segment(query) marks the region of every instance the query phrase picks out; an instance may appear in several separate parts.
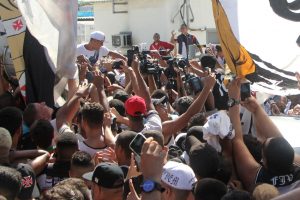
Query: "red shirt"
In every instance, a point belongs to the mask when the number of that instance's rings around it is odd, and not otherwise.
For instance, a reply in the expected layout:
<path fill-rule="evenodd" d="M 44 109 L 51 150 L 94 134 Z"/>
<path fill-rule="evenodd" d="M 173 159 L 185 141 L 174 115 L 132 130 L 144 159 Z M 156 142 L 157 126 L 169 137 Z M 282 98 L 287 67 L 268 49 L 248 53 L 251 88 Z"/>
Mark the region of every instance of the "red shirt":
<path fill-rule="evenodd" d="M 150 47 L 150 50 L 159 50 L 157 51 L 162 50 L 172 50 L 174 49 L 174 45 L 170 43 L 161 41 L 157 42 L 156 44 L 156 42 L 152 43 Z"/>

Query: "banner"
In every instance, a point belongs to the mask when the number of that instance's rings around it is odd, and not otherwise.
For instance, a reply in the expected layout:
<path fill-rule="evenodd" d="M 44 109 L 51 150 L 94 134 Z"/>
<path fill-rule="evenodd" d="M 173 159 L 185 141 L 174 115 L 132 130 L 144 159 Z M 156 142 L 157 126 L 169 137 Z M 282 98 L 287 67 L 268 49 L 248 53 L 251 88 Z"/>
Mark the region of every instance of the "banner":
<path fill-rule="evenodd" d="M 250 81 L 255 82 L 252 87 L 254 90 L 271 94 L 286 95 L 299 94 L 297 87 L 297 80 L 294 73 L 300 70 L 300 1 L 274 0 L 253 0 L 249 1 L 245 0 L 212 0 L 214 15 L 221 45 L 225 55 L 225 58 L 231 70 L 239 76 L 246 76 Z"/>
<path fill-rule="evenodd" d="M 73 78 L 77 70 L 75 66 L 76 54 L 77 20 L 77 15 L 78 5 L 77 0 L 50 0 L 52 1 L 44 0 L 17 0 L 18 7 L 22 14 L 26 22 L 26 24 L 31 34 L 38 40 L 40 44 L 44 46 L 48 57 L 48 61 L 54 73 L 55 73 L 61 77 Z"/>

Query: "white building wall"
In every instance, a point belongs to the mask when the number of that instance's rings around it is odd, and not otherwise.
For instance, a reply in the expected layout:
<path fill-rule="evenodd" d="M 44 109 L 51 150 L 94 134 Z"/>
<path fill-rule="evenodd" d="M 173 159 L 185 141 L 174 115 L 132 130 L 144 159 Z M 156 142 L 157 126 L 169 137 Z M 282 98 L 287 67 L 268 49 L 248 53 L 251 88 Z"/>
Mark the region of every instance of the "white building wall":
<path fill-rule="evenodd" d="M 93 21 L 78 21 L 77 24 L 77 43 L 79 44 L 84 42 L 88 42 L 90 38 L 90 33 L 94 31 L 95 30 L 94 23 Z"/>
<path fill-rule="evenodd" d="M 105 46 L 106 46 L 111 49 L 115 49 L 112 45 L 112 35 L 117 34 L 119 34 L 119 32 L 129 31 L 128 18 L 128 14 L 113 14 L 112 11 L 112 5 L 111 1 L 106 3 L 95 3 L 94 8 L 95 30 L 104 32 L 106 36 Z"/>
<path fill-rule="evenodd" d="M 178 32 L 180 25 L 182 21 L 179 14 L 175 19 L 174 23 L 170 22 L 172 18 L 179 9 L 182 1 L 176 0 L 128 0 L 128 14 L 112 14 L 112 3 L 97 3 L 94 5 L 95 19 L 95 29 L 100 30 L 106 33 L 107 37 L 105 45 L 110 48 L 114 49 L 111 44 L 111 35 L 126 31 L 131 31 L 133 36 L 133 44 L 138 44 L 144 42 L 146 42 L 149 46 L 152 42 L 153 33 L 158 32 L 161 36 L 161 40 L 168 41 L 170 40 L 172 30 L 176 30 Z M 190 26 L 195 29 L 206 27 L 207 28 L 215 28 L 211 3 L 211 0 L 191 0 L 191 4 L 195 18 L 194 22 L 190 22 Z M 201 45 L 206 43 L 206 31 L 196 31 L 191 33 L 196 35 Z"/>

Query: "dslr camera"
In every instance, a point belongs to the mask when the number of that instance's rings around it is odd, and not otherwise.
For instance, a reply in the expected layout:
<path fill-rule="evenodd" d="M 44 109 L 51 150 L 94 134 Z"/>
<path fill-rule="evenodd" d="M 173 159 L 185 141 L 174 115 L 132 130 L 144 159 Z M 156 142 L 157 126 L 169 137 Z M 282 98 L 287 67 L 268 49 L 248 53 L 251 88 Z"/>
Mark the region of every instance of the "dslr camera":
<path fill-rule="evenodd" d="M 142 74 L 157 75 L 161 74 L 163 70 L 161 69 L 157 63 L 154 63 L 147 59 L 149 58 L 146 56 L 150 54 L 150 51 L 144 51 L 140 52 L 138 46 L 133 46 L 133 48 L 127 51 L 128 62 L 128 66 L 131 66 L 133 59 L 134 54 L 138 55 L 139 61 L 140 59 L 140 70 Z"/>

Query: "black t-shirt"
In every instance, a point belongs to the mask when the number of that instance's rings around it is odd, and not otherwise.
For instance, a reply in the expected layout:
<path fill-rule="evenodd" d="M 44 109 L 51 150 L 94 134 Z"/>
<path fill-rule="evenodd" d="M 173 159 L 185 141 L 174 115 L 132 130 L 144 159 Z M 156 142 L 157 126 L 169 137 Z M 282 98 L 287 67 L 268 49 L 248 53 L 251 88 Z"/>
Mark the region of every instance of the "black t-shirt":
<path fill-rule="evenodd" d="M 216 76 L 216 83 L 213 89 L 213 94 L 215 103 L 215 107 L 219 110 L 227 110 L 228 108 L 228 107 L 227 103 L 229 98 L 228 96 L 228 92 L 226 88 L 226 87 L 223 82 L 224 80 L 224 75 L 219 73 L 217 73 Z"/>
<path fill-rule="evenodd" d="M 199 43 L 197 39 L 194 35 L 188 34 L 186 35 L 182 34 L 177 37 L 177 41 L 179 45 L 178 52 L 180 54 L 182 54 L 182 46 L 183 48 L 182 44 L 184 43 L 186 46 L 187 52 L 188 50 L 188 46 L 193 44 L 198 45 L 199 45 Z"/>
<path fill-rule="evenodd" d="M 293 169 L 290 173 L 284 174 L 273 174 L 269 172 L 268 171 L 267 169 L 262 166 L 259 170 L 255 181 L 256 185 L 258 183 L 267 183 L 272 185 L 276 187 L 282 187 L 290 185 L 295 182 L 299 180 L 300 180 L 300 167 L 294 165 Z"/>

